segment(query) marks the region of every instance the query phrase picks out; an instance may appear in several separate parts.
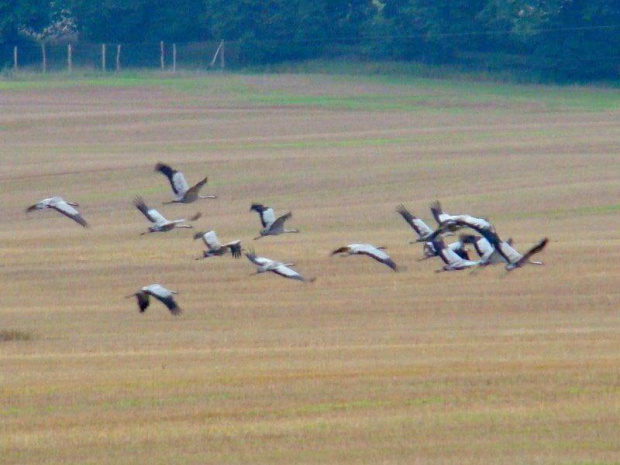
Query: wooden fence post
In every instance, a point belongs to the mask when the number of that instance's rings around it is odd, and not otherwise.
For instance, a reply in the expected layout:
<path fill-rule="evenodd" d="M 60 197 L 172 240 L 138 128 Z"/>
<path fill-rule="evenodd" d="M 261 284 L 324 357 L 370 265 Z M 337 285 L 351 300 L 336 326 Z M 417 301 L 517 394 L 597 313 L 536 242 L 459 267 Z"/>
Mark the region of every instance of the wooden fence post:
<path fill-rule="evenodd" d="M 41 40 L 42 63 L 42 72 L 45 73 L 46 73 L 47 69 L 47 60 L 45 42 Z"/>
<path fill-rule="evenodd" d="M 118 44 L 117 46 L 116 61 L 116 68 L 115 66 L 116 72 L 120 72 L 121 66 L 120 62 L 121 50 L 121 44 Z"/>
<path fill-rule="evenodd" d="M 67 46 L 67 58 L 68 72 L 71 73 L 72 73 L 72 46 L 73 45 L 69 44 Z"/>
<path fill-rule="evenodd" d="M 13 53 L 13 59 L 14 71 L 17 72 L 18 70 L 18 47 L 16 46 L 14 46 Z"/>
<path fill-rule="evenodd" d="M 222 59 L 222 58 L 220 54 L 222 52 L 223 44 L 224 44 L 223 40 L 222 40 L 219 45 L 215 52 L 211 62 L 210 63 L 210 67 L 213 67 L 218 57 L 219 54 L 220 56 L 220 63 Z"/>
<path fill-rule="evenodd" d="M 164 41 L 161 41 L 160 44 L 160 65 L 162 70 L 166 69 L 165 68 L 165 58 L 164 51 L 165 53 L 164 45 Z"/>
<path fill-rule="evenodd" d="M 102 45 L 101 54 L 101 58 L 102 72 L 105 72 L 106 70 L 106 45 L 104 42 Z"/>
<path fill-rule="evenodd" d="M 175 73 L 176 73 L 176 68 L 177 52 L 176 43 L 173 43 L 172 48 L 172 72 Z"/>

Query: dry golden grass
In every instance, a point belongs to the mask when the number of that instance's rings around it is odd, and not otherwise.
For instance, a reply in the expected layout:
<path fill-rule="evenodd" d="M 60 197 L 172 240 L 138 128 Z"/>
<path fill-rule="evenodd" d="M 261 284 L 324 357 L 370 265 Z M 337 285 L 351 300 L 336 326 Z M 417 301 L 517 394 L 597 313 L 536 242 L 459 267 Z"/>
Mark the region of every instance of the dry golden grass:
<path fill-rule="evenodd" d="M 33 86 L 0 91 L 1 268 L 0 329 L 31 335 L 30 340 L 0 341 L 0 449 L 3 464 L 267 463 L 584 464 L 620 463 L 620 189 L 620 109 L 590 109 L 545 100 L 545 89 L 470 96 L 457 85 L 422 88 L 412 84 L 313 76 L 220 76 L 134 84 Z M 547 235 L 552 241 L 542 256 L 546 267 L 527 267 L 505 276 L 500 268 L 436 275 L 437 261 L 418 262 L 421 248 L 407 244 L 414 237 L 394 210 L 400 202 L 430 222 L 428 203 L 439 198 L 449 212 L 489 216 L 502 236 L 512 236 L 522 250 Z M 239 238 L 265 256 L 295 262 L 299 271 L 318 280 L 307 286 L 268 275 L 250 276 L 254 269 L 245 259 L 194 260 L 202 250 L 188 229 L 140 237 L 148 224 L 130 203 L 137 194 L 171 218 L 202 210 L 201 229 L 215 229 L 223 240 Z M 221 198 L 188 205 L 160 205 L 171 197 L 166 180 L 152 169 L 161 160 L 183 170 L 191 183 L 208 173 L 207 191 Z M 303 233 L 251 241 L 260 228 L 256 215 L 247 211 L 254 200 L 270 204 L 279 212 L 293 210 L 291 225 Z M 143 316 L 125 295 L 155 281 L 180 292 L 178 300 L 185 313 L 175 319 L 157 301 Z M 408 270 L 398 274 L 363 257 L 329 258 L 330 250 L 358 240 L 388 246 L 393 259 Z M 53 194 L 77 202 L 92 227 L 87 230 L 53 212 L 23 213 L 26 206 Z M 418 108 L 398 104 L 419 97 Z"/>

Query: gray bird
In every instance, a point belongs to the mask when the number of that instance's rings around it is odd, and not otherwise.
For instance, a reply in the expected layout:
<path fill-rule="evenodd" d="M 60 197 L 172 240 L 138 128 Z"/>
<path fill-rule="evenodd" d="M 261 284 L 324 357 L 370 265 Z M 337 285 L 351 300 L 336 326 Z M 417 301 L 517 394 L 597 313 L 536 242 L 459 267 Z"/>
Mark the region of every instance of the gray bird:
<path fill-rule="evenodd" d="M 65 201 L 62 197 L 56 196 L 54 197 L 46 198 L 31 206 L 26 209 L 27 213 L 39 210 L 50 208 L 68 217 L 84 227 L 89 227 L 88 223 L 84 220 L 78 211 L 74 207 L 80 206 L 77 203 Z"/>
<path fill-rule="evenodd" d="M 291 268 L 289 267 L 294 266 L 294 263 L 285 263 L 273 260 L 268 258 L 257 256 L 253 249 L 245 253 L 245 254 L 248 259 L 257 266 L 257 271 L 253 274 L 259 274 L 267 272 L 271 272 L 285 278 L 306 282 L 311 282 L 315 281 L 315 277 L 308 280 L 299 273 Z"/>
<path fill-rule="evenodd" d="M 299 233 L 299 229 L 286 229 L 283 224 L 292 217 L 292 213 L 288 212 L 276 219 L 273 208 L 262 205 L 254 202 L 251 206 L 250 211 L 256 211 L 259 215 L 263 228 L 260 232 L 260 236 L 253 238 L 256 240 L 261 238 L 261 237 L 273 235 L 279 235 L 285 233 Z"/>
<path fill-rule="evenodd" d="M 155 170 L 165 175 L 169 181 L 176 198 L 172 201 L 164 202 L 164 204 L 179 203 L 191 203 L 199 199 L 213 199 L 218 197 L 214 195 L 208 195 L 204 196 L 199 194 L 199 192 L 208 181 L 208 177 L 206 177 L 190 188 L 182 172 L 175 170 L 168 165 L 163 163 L 156 163 Z"/>
<path fill-rule="evenodd" d="M 338 254 L 345 254 L 342 256 L 347 256 L 356 254 L 365 255 L 372 258 L 377 261 L 386 265 L 394 271 L 399 271 L 399 268 L 394 261 L 390 258 L 388 254 L 384 252 L 385 247 L 378 247 L 368 244 L 349 244 L 349 245 L 338 248 L 331 253 L 332 256 Z"/>
<path fill-rule="evenodd" d="M 159 284 L 152 284 L 143 287 L 138 291 L 130 295 L 126 296 L 126 298 L 130 298 L 135 297 L 137 300 L 138 306 L 141 313 L 145 312 L 150 303 L 150 296 L 154 297 L 165 305 L 171 313 L 173 315 L 179 315 L 182 311 L 174 299 L 174 295 L 178 292 L 169 290 Z"/>
<path fill-rule="evenodd" d="M 194 235 L 194 239 L 202 239 L 208 249 L 203 251 L 203 257 L 199 257 L 198 259 L 224 255 L 229 251 L 234 258 L 240 258 L 242 250 L 241 241 L 236 240 L 221 245 L 215 231 L 209 231 L 207 232 L 198 232 Z"/>
<path fill-rule="evenodd" d="M 184 219 L 168 220 L 156 210 L 147 206 L 143 199 L 139 196 L 134 199 L 134 204 L 139 211 L 143 213 L 146 218 L 154 224 L 149 227 L 147 232 L 140 233 L 142 235 L 157 232 L 164 232 L 169 231 L 175 228 L 191 228 L 194 226 L 183 224 L 188 221 Z M 196 221 L 202 214 L 198 213 L 188 220 L 190 221 Z"/>

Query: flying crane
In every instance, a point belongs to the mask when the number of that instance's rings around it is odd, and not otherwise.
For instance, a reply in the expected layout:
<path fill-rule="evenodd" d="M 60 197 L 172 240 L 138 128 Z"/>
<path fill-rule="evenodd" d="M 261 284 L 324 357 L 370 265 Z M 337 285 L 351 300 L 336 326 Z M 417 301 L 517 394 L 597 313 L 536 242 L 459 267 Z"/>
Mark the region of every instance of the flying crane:
<path fill-rule="evenodd" d="M 147 232 L 140 233 L 142 235 L 157 232 L 164 232 L 169 231 L 175 228 L 192 228 L 192 225 L 182 224 L 188 221 L 184 219 L 171 220 L 173 221 L 168 220 L 156 210 L 154 208 L 148 207 L 142 198 L 138 196 L 134 200 L 134 204 L 139 211 L 143 213 L 146 218 L 154 224 L 149 227 Z M 189 219 L 189 221 L 196 221 L 202 214 L 198 213 Z"/>
<path fill-rule="evenodd" d="M 446 247 L 443 240 L 441 238 L 433 240 L 433 246 L 437 253 L 437 254 L 445 264 L 442 268 L 435 270 L 436 273 L 444 271 L 457 271 L 472 267 L 479 266 L 482 261 L 474 261 L 464 258 L 448 247 Z"/>
<path fill-rule="evenodd" d="M 263 228 L 260 232 L 260 236 L 254 237 L 255 240 L 265 236 L 278 235 L 285 233 L 299 233 L 299 229 L 286 229 L 283 224 L 292 217 L 292 212 L 287 212 L 276 219 L 273 208 L 257 203 L 253 203 L 250 208 L 250 211 L 256 211 L 259 215 Z"/>
<path fill-rule="evenodd" d="M 386 265 L 394 271 L 399 271 L 399 268 L 393 260 L 384 251 L 386 247 L 378 247 L 368 244 L 363 244 L 353 243 L 339 248 L 333 251 L 330 255 L 344 254 L 341 256 L 348 256 L 356 254 L 367 256 L 377 261 Z"/>
<path fill-rule="evenodd" d="M 229 251 L 234 258 L 240 258 L 242 250 L 241 241 L 237 240 L 232 241 L 225 244 L 220 243 L 215 231 L 210 231 L 206 232 L 198 232 L 194 235 L 194 239 L 202 239 L 208 249 L 203 251 L 203 256 L 197 258 L 197 260 L 211 257 L 224 255 Z"/>
<path fill-rule="evenodd" d="M 453 233 L 464 227 L 462 221 L 480 228 L 492 229 L 491 223 L 487 220 L 482 218 L 474 217 L 470 215 L 451 215 L 444 212 L 439 201 L 433 201 L 430 206 L 431 211 L 435 219 L 439 226 L 432 234 L 424 238 L 424 240 L 418 238 L 418 242 L 432 241 L 441 234 L 445 234 L 449 232 Z"/>
<path fill-rule="evenodd" d="M 141 313 L 145 312 L 150 303 L 150 296 L 154 297 L 165 305 L 171 313 L 171 314 L 175 316 L 183 312 L 174 299 L 174 295 L 178 292 L 169 290 L 159 284 L 152 284 L 143 287 L 138 291 L 133 294 L 126 296 L 126 298 L 130 298 L 135 297 L 137 300 L 138 306 Z"/>
<path fill-rule="evenodd" d="M 271 272 L 285 278 L 296 280 L 303 282 L 311 282 L 315 281 L 315 277 L 308 280 L 299 273 L 291 268 L 289 267 L 294 266 L 294 263 L 285 263 L 277 261 L 264 257 L 257 256 L 253 249 L 245 253 L 246 256 L 251 262 L 257 266 L 257 271 L 253 274 L 259 274 L 267 272 Z"/>
<path fill-rule="evenodd" d="M 423 260 L 437 256 L 438 254 L 433 245 L 433 241 L 428 239 L 433 237 L 434 230 L 425 222 L 408 211 L 405 206 L 401 204 L 396 209 L 396 210 L 415 232 L 418 236 L 418 240 L 410 242 L 412 244 L 419 242 L 424 242 L 423 250 L 424 252 Z M 447 246 L 464 259 L 469 259 L 464 242 L 458 241 L 450 244 Z M 444 235 L 450 235 L 453 233 L 447 233 Z"/>
<path fill-rule="evenodd" d="M 85 228 L 89 227 L 88 223 L 84 220 L 76 208 L 73 207 L 79 207 L 78 203 L 65 201 L 62 197 L 56 196 L 54 197 L 46 198 L 31 206 L 26 209 L 26 213 L 51 208 L 73 220 Z"/>
<path fill-rule="evenodd" d="M 163 163 L 156 163 L 155 170 L 165 175 L 169 181 L 176 198 L 172 201 L 164 202 L 165 204 L 178 203 L 191 203 L 199 199 L 213 199 L 218 197 L 214 195 L 206 195 L 204 196 L 199 194 L 200 189 L 207 183 L 209 177 L 206 177 L 190 188 L 182 172 L 175 170 L 168 165 Z"/>

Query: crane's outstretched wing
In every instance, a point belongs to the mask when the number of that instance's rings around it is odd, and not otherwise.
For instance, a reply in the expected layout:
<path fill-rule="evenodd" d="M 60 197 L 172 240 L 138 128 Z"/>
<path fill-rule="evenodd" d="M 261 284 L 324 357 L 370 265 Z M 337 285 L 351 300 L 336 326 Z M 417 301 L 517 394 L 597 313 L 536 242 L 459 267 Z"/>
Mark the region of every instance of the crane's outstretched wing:
<path fill-rule="evenodd" d="M 279 217 L 271 224 L 270 228 L 272 231 L 276 231 L 284 228 L 284 223 L 289 219 L 292 217 L 292 212 L 288 212 L 283 215 Z"/>
<path fill-rule="evenodd" d="M 276 274 L 289 279 L 300 280 L 298 281 L 306 282 L 306 279 L 300 274 L 296 271 L 290 268 L 285 265 L 280 263 L 269 270 Z"/>
<path fill-rule="evenodd" d="M 526 252 L 516 263 L 510 264 L 507 268 L 509 271 L 522 266 L 529 262 L 530 258 L 534 255 L 540 252 L 545 248 L 549 241 L 545 236 L 541 241 Z"/>
<path fill-rule="evenodd" d="M 208 181 L 208 177 L 205 177 L 205 178 L 187 190 L 181 197 L 184 197 L 188 202 L 189 203 L 194 201 L 198 199 L 198 195 L 200 190 Z"/>
<path fill-rule="evenodd" d="M 479 257 L 484 257 L 490 255 L 494 250 L 493 246 L 483 237 L 471 234 L 461 234 L 459 237 L 460 242 L 464 244 L 471 244 L 474 248 Z"/>
<path fill-rule="evenodd" d="M 395 209 L 418 235 L 421 238 L 427 237 L 433 233 L 433 231 L 424 221 L 410 213 L 405 207 L 405 206 L 401 204 Z"/>
<path fill-rule="evenodd" d="M 150 303 L 150 299 L 148 294 L 144 292 L 139 292 L 135 294 L 139 308 L 139 310 L 141 313 L 145 312 L 148 307 Z"/>
<path fill-rule="evenodd" d="M 394 261 L 384 252 L 378 248 L 373 246 L 369 244 L 359 244 L 356 253 L 368 256 L 379 262 L 384 264 L 391 268 L 394 271 L 399 271 L 398 267 Z"/>
<path fill-rule="evenodd" d="M 164 304 L 173 315 L 179 315 L 182 311 L 174 299 L 174 293 L 166 288 L 158 284 L 151 284 L 153 285 L 145 286 L 142 290 L 147 294 L 152 296 L 157 299 Z"/>
<path fill-rule="evenodd" d="M 497 247 L 496 245 L 496 249 L 499 255 L 509 264 L 515 263 L 522 259 L 523 255 L 506 242 L 500 240 L 500 241 Z"/>
<path fill-rule="evenodd" d="M 209 232 L 203 234 L 202 237 L 204 242 L 209 249 L 210 250 L 219 250 L 221 247 L 219 240 L 215 232 L 216 231 L 207 231 Z"/>
<path fill-rule="evenodd" d="M 162 163 L 156 163 L 155 170 L 165 175 L 168 179 L 170 183 L 172 189 L 174 193 L 178 198 L 182 198 L 189 189 L 189 187 L 182 172 L 172 169 L 169 165 Z"/>
<path fill-rule="evenodd" d="M 79 224 L 84 227 L 89 227 L 88 223 L 84 220 L 80 214 L 74 207 L 69 205 L 66 201 L 62 200 L 50 204 L 50 208 L 52 208 L 62 214 L 70 218 L 75 221 Z"/>
<path fill-rule="evenodd" d="M 464 268 L 466 265 L 465 259 L 458 254 L 453 250 L 448 247 L 446 247 L 444 241 L 440 239 L 437 239 L 432 242 L 433 246 L 437 252 L 437 254 L 441 259 L 445 263 L 450 267 L 455 269 Z"/>
<path fill-rule="evenodd" d="M 273 208 L 257 203 L 252 203 L 250 210 L 256 211 L 259 215 L 263 228 L 267 228 L 273 224 L 276 219 L 275 214 Z"/>
<path fill-rule="evenodd" d="M 436 222 L 441 225 L 448 220 L 452 219 L 452 216 L 444 212 L 439 201 L 435 201 L 430 204 L 430 209 L 433 216 Z"/>
<path fill-rule="evenodd" d="M 399 269 L 395 262 L 389 257 L 385 258 L 379 258 L 375 255 L 371 253 L 360 252 L 363 254 L 369 256 L 377 261 L 386 265 L 394 271 L 399 271 Z"/>
<path fill-rule="evenodd" d="M 491 223 L 485 219 L 481 218 L 474 217 L 470 215 L 455 215 L 450 218 L 447 222 L 453 222 L 456 224 L 453 226 L 458 226 L 458 221 L 465 223 L 469 227 L 473 228 L 474 226 L 478 228 L 484 228 L 491 229 L 492 227 Z"/>
<path fill-rule="evenodd" d="M 142 197 L 138 196 L 134 200 L 134 204 L 139 211 L 143 213 L 146 218 L 150 221 L 157 224 L 167 223 L 169 221 L 164 217 L 156 210 L 147 206 Z"/>
<path fill-rule="evenodd" d="M 182 312 L 182 310 L 178 305 L 174 299 L 173 296 L 162 297 L 158 296 L 154 296 L 164 304 L 172 314 L 176 316 Z"/>
<path fill-rule="evenodd" d="M 236 240 L 228 243 L 222 246 L 230 249 L 231 255 L 235 258 L 239 258 L 241 257 L 242 247 L 241 242 L 240 240 Z"/>
<path fill-rule="evenodd" d="M 264 257 L 260 257 L 256 255 L 256 253 L 252 250 L 249 251 L 245 253 L 246 256 L 251 262 L 260 267 L 264 267 L 274 262 L 273 260 Z"/>

